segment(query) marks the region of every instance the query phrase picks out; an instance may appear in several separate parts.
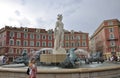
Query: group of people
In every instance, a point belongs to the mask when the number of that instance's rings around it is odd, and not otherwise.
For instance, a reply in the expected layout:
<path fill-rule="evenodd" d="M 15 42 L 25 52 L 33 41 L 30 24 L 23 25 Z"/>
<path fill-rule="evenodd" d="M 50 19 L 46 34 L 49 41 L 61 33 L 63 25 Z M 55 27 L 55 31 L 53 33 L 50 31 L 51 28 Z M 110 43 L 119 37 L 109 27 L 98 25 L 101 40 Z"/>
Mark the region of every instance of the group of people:
<path fill-rule="evenodd" d="M 109 57 L 109 61 L 120 61 L 120 56 L 112 55 L 113 56 Z"/>

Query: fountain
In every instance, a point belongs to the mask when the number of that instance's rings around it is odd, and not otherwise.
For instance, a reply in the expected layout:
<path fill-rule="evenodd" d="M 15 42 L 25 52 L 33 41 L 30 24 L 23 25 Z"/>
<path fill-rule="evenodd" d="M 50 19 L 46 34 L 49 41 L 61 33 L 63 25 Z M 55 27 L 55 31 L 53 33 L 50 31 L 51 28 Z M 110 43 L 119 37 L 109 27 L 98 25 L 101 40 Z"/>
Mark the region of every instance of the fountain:
<path fill-rule="evenodd" d="M 69 78 L 120 78 L 120 73 L 119 75 L 120 69 L 120 63 L 116 64 L 110 63 L 106 63 L 106 62 L 102 64 L 92 63 L 94 64 L 87 64 L 81 63 L 83 64 L 76 68 L 75 68 L 71 66 L 69 66 L 73 69 L 68 68 L 64 68 L 56 66 L 50 65 L 43 66 L 45 65 L 38 66 L 37 78 Z M 49 63 L 62 63 L 62 66 L 65 66 L 67 62 L 68 65 L 69 63 L 74 64 L 73 61 L 77 58 L 75 54 L 74 53 L 78 54 L 76 55 L 82 54 L 88 56 L 86 57 L 90 57 L 88 52 L 87 54 L 87 52 L 80 49 L 76 50 L 75 48 L 71 48 L 70 51 L 69 49 L 70 55 L 66 53 L 65 49 L 62 47 L 63 43 L 64 31 L 63 27 L 64 25 L 62 22 L 62 16 L 63 15 L 59 14 L 57 19 L 56 26 L 54 32 L 54 40 L 55 40 L 54 44 L 54 48 L 44 48 L 37 52 L 36 53 L 38 59 L 40 59 L 40 62 Z M 27 66 L 26 66 L 23 64 L 9 64 L 11 65 L 6 65 L 0 66 L 0 78 L 28 78 L 28 75 L 26 74 Z M 40 51 L 42 51 L 43 50 L 53 50 L 46 54 L 40 54 L 39 56 Z M 26 63 L 25 61 L 22 62 Z M 79 61 L 81 60 L 79 59 L 78 59 Z M 72 60 L 71 58 L 72 56 Z"/>
<path fill-rule="evenodd" d="M 40 57 L 40 61 L 46 63 L 59 63 L 64 61 L 66 57 L 66 50 L 62 47 L 64 38 L 64 24 L 62 22 L 62 18 L 63 18 L 61 14 L 58 14 L 56 25 L 54 31 L 54 48 L 52 54 L 41 54 Z"/>

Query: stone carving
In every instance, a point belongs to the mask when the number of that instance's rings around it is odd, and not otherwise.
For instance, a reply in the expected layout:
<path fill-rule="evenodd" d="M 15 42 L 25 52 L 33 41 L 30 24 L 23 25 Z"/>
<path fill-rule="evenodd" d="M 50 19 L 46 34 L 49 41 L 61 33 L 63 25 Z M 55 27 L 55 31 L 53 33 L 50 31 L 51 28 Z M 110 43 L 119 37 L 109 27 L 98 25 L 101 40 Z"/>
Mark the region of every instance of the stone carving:
<path fill-rule="evenodd" d="M 54 49 L 53 53 L 55 53 L 59 51 L 60 54 L 60 51 L 63 51 L 62 45 L 63 47 L 64 34 L 64 25 L 62 21 L 63 16 L 60 14 L 58 14 L 58 15 L 55 28 L 54 31 Z M 65 51 L 65 50 L 64 49 L 64 51 Z"/>
<path fill-rule="evenodd" d="M 80 59 L 75 52 L 77 49 L 78 48 L 72 48 L 68 51 L 69 55 L 68 53 L 65 59 L 61 64 L 61 67 L 66 68 L 71 68 L 79 66 L 80 63 L 81 65 L 81 60 Z M 75 63 L 78 62 L 78 64 Z"/>
<path fill-rule="evenodd" d="M 23 63 L 27 66 L 29 61 L 29 58 L 27 53 L 26 52 L 22 52 L 22 56 L 19 57 L 14 60 L 13 63 L 18 63 L 16 64 Z"/>

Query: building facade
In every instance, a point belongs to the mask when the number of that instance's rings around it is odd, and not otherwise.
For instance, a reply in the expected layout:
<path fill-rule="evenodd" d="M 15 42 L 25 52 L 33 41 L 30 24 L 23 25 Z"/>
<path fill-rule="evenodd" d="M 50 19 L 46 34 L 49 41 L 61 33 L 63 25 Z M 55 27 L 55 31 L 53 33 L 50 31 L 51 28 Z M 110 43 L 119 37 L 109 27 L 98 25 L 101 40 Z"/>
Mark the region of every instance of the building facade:
<path fill-rule="evenodd" d="M 29 54 L 34 51 L 36 51 L 42 48 L 53 48 L 54 46 L 54 36 L 53 32 L 54 33 L 52 29 L 48 30 L 42 29 L 31 28 L 21 27 L 19 28 L 15 27 L 5 26 L 5 27 L 0 29 L 0 55 L 4 55 L 8 56 L 8 58 L 12 61 L 17 57 L 21 55 L 23 51 L 24 52 L 27 52 Z M 84 49 L 88 51 L 89 50 L 88 33 L 78 32 L 71 30 L 73 31 L 67 31 L 65 30 L 64 38 L 64 42 L 63 47 L 67 50 L 71 48 L 77 48 L 75 47 L 79 48 Z"/>
<path fill-rule="evenodd" d="M 115 53 L 115 54 L 120 55 L 120 21 L 117 19 L 112 19 L 108 20 L 104 20 L 102 23 L 93 34 L 90 39 L 91 43 L 91 44 L 95 44 L 90 46 L 93 48 L 93 50 L 98 51 L 100 51 L 104 53 L 104 55 L 106 55 L 108 57 Z"/>

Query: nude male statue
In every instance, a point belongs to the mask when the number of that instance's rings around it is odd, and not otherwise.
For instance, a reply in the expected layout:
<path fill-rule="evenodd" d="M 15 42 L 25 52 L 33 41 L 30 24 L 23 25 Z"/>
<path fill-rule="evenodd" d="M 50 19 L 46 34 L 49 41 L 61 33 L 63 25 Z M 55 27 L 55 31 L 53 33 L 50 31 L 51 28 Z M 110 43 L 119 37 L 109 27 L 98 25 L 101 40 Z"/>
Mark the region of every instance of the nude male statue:
<path fill-rule="evenodd" d="M 62 21 L 62 17 L 63 19 L 62 15 L 58 14 L 58 15 L 55 28 L 54 33 L 54 41 L 55 39 L 54 44 L 54 50 L 56 50 L 60 48 L 62 48 L 64 37 L 64 28 L 63 30 L 64 25 Z"/>

